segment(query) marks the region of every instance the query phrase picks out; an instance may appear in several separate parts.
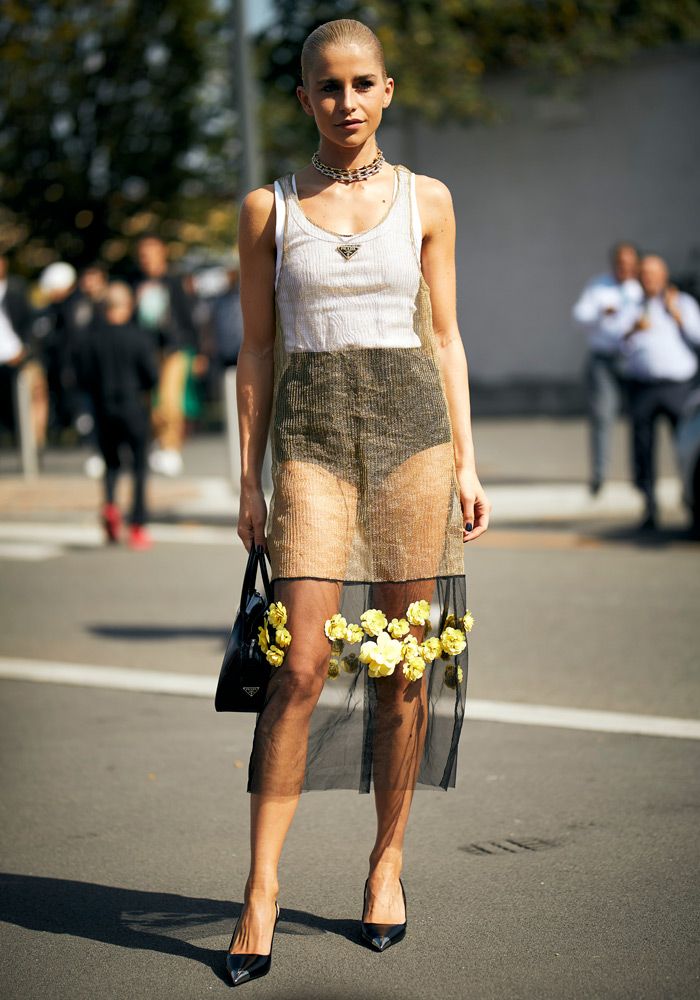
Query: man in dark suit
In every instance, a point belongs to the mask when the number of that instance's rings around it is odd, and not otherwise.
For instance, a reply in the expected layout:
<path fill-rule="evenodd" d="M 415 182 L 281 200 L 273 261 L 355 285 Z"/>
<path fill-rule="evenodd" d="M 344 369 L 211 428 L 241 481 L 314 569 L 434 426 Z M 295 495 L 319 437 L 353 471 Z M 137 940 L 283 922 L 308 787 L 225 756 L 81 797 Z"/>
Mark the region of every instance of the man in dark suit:
<path fill-rule="evenodd" d="M 108 541 L 118 541 L 121 519 L 115 500 L 116 484 L 121 464 L 120 451 L 125 448 L 131 453 L 133 477 L 133 496 L 130 520 L 129 545 L 136 550 L 150 548 L 151 540 L 144 526 L 146 521 L 145 487 L 150 417 L 148 394 L 157 382 L 157 372 L 152 344 L 149 337 L 133 320 L 134 302 L 131 290 L 125 283 L 113 282 L 108 286 L 104 301 L 104 316 L 96 318 L 89 337 L 85 339 L 80 367 L 80 382 L 92 397 L 99 445 L 105 462 L 105 502 L 102 512 L 102 518 Z"/>

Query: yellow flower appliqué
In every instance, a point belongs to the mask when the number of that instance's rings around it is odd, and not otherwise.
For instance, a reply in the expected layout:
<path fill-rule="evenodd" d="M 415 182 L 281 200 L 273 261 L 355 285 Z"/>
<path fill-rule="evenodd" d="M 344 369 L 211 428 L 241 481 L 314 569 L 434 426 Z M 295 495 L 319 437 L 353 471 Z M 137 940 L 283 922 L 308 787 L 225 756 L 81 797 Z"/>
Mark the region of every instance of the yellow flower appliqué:
<path fill-rule="evenodd" d="M 381 610 L 375 609 L 370 609 L 361 614 L 361 621 L 363 629 L 368 635 L 377 636 L 387 627 L 387 618 Z"/>
<path fill-rule="evenodd" d="M 422 642 L 419 647 L 419 651 L 422 657 L 428 662 L 432 662 L 439 656 L 442 650 L 440 639 L 437 637 L 430 637 Z"/>
<path fill-rule="evenodd" d="M 393 618 L 387 626 L 387 630 L 392 637 L 396 639 L 400 639 L 409 632 L 409 622 L 404 618 L 399 619 Z"/>
<path fill-rule="evenodd" d="M 270 625 L 274 628 L 277 628 L 285 626 L 287 622 L 287 611 L 282 602 L 272 602 L 269 607 L 267 614 Z"/>
<path fill-rule="evenodd" d="M 475 623 L 475 620 L 469 609 L 467 609 L 466 613 L 461 619 L 464 630 L 467 633 L 471 632 Z"/>
<path fill-rule="evenodd" d="M 387 632 L 380 631 L 375 642 L 371 640 L 364 642 L 360 649 L 359 658 L 362 662 L 367 664 L 369 676 L 374 678 L 392 675 L 396 666 L 402 657 L 402 644 L 398 641 L 391 638 Z"/>
<path fill-rule="evenodd" d="M 410 656 L 403 665 L 403 675 L 410 681 L 414 681 L 420 679 L 424 672 L 426 665 L 424 659 L 420 656 Z"/>
<path fill-rule="evenodd" d="M 364 637 L 365 633 L 363 629 L 360 625 L 353 623 L 348 623 L 345 633 L 345 638 L 346 642 L 353 644 L 361 642 Z"/>
<path fill-rule="evenodd" d="M 406 658 L 419 655 L 419 646 L 417 638 L 413 635 L 409 633 L 403 641 L 401 645 L 401 655 Z"/>
<path fill-rule="evenodd" d="M 341 662 L 344 670 L 348 673 L 356 673 L 360 667 L 360 661 L 358 655 L 354 653 L 350 653 L 342 658 Z"/>
<path fill-rule="evenodd" d="M 284 657 L 284 651 L 274 644 L 266 651 L 266 659 L 273 667 L 278 667 L 282 664 Z"/>
<path fill-rule="evenodd" d="M 444 683 L 448 688 L 455 689 L 457 685 L 462 683 L 464 677 L 462 668 L 458 666 L 455 673 L 455 667 L 451 664 L 445 667 L 444 678 Z"/>
<path fill-rule="evenodd" d="M 269 648 L 269 638 L 267 630 L 266 625 L 261 625 L 258 629 L 258 644 L 262 652 L 266 653 Z"/>
<path fill-rule="evenodd" d="M 347 622 L 345 618 L 339 614 L 335 614 L 329 619 L 325 621 L 324 630 L 326 637 L 331 640 L 340 639 L 344 639 L 346 630 Z"/>
<path fill-rule="evenodd" d="M 440 640 L 443 651 L 451 655 L 456 655 L 462 652 L 466 646 L 466 638 L 464 634 L 461 630 L 447 626 L 440 635 Z"/>
<path fill-rule="evenodd" d="M 275 636 L 275 644 L 281 648 L 285 648 L 289 646 L 291 642 L 291 633 L 284 627 L 276 629 Z"/>
<path fill-rule="evenodd" d="M 408 607 L 406 612 L 406 616 L 411 624 L 416 625 L 424 625 L 429 616 L 430 612 L 430 605 L 428 601 L 424 600 L 420 600 L 411 603 Z"/>

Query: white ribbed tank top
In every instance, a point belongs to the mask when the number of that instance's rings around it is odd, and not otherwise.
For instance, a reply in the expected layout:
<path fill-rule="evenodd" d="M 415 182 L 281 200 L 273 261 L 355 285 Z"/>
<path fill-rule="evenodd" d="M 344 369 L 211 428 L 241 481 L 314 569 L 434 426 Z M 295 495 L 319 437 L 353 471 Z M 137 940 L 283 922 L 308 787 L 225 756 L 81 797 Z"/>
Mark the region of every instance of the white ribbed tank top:
<path fill-rule="evenodd" d="M 403 166 L 396 166 L 393 200 L 384 217 L 377 225 L 351 236 L 334 233 L 311 222 L 303 212 L 297 195 L 294 174 L 288 174 L 274 182 L 276 217 L 276 268 L 275 291 L 279 322 L 286 351 L 329 351 L 351 348 L 383 347 L 416 348 L 422 345 L 414 326 L 416 303 L 421 277 L 420 259 L 422 236 L 415 189 L 415 175 Z M 347 260 L 337 249 L 341 246 L 358 247 Z"/>

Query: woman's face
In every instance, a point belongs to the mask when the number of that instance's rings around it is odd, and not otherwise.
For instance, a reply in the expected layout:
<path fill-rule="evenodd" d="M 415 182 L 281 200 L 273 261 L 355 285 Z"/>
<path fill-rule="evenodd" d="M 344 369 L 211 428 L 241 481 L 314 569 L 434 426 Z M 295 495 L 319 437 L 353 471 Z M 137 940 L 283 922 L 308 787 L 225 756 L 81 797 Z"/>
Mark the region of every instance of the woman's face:
<path fill-rule="evenodd" d="M 306 113 L 314 117 L 321 136 L 331 143 L 348 148 L 362 146 L 376 131 L 381 121 L 383 110 L 390 104 L 393 92 L 394 82 L 391 78 L 384 79 L 379 61 L 369 48 L 355 44 L 339 46 L 327 46 L 317 57 L 310 71 L 306 87 L 297 87 L 297 94 Z"/>

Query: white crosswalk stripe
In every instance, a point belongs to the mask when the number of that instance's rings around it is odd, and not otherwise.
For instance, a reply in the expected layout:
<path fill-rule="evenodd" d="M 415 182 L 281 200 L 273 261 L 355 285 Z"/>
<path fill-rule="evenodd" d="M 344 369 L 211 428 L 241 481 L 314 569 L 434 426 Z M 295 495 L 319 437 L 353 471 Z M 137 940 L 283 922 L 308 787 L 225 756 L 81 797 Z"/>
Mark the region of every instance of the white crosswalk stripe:
<path fill-rule="evenodd" d="M 700 740 L 700 720 L 522 703 L 512 703 L 467 698 L 467 720 L 647 736 Z M 122 691 L 185 696 L 213 699 L 216 686 L 216 677 L 127 668 L 10 658 L 0 658 L 0 679 L 82 686 Z M 343 692 L 327 683 L 320 702 L 335 702 Z"/>

